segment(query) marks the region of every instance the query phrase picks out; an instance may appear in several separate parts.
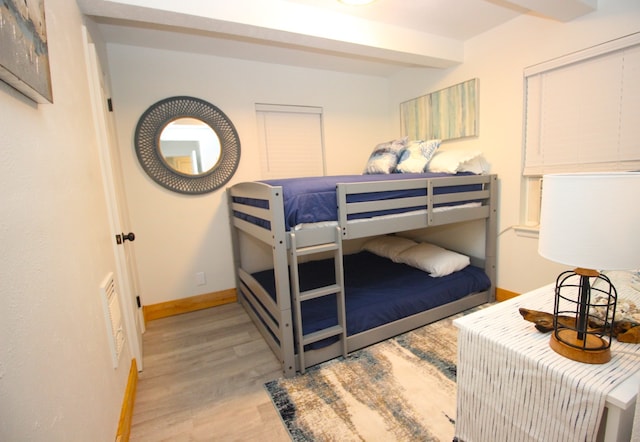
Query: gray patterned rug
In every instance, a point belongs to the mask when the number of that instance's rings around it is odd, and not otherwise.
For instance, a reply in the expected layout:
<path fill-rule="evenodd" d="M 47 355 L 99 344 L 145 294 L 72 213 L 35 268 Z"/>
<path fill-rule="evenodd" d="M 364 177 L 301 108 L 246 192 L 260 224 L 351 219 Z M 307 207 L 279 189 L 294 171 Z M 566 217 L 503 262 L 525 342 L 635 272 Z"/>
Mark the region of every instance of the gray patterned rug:
<path fill-rule="evenodd" d="M 265 386 L 293 441 L 452 441 L 454 436 L 456 401 L 456 372 L 457 330 L 451 321 L 462 315 L 456 315 L 353 353 L 346 358 L 339 358 L 311 368 L 304 375 L 268 382 Z"/>

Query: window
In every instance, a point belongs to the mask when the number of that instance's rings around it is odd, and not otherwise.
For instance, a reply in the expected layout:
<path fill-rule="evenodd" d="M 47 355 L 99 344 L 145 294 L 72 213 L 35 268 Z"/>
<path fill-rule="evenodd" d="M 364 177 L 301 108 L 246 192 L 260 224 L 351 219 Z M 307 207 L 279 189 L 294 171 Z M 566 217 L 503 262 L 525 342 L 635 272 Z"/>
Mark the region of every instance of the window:
<path fill-rule="evenodd" d="M 522 218 L 523 224 L 533 226 L 538 224 L 543 173 L 557 173 L 640 170 L 640 81 L 640 33 L 638 33 L 525 69 L 524 73 L 525 107 L 525 157 L 523 174 L 525 181 L 523 188 L 526 195 Z"/>
<path fill-rule="evenodd" d="M 260 104 L 256 104 L 256 110 L 260 143 L 260 155 L 263 179 L 298 177 L 305 176 L 321 176 L 325 174 L 322 128 L 322 108 L 316 107 Z"/>

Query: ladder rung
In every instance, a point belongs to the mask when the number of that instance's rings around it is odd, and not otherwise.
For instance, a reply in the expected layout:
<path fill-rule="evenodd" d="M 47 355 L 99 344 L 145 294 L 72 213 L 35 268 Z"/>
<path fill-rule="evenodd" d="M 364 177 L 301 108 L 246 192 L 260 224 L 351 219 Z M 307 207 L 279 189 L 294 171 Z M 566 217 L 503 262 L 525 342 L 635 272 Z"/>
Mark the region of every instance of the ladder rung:
<path fill-rule="evenodd" d="M 332 284 L 332 285 L 321 287 L 307 291 L 301 292 L 299 297 L 301 301 L 305 301 L 316 298 L 333 294 L 337 293 L 341 291 L 341 287 L 336 284 Z"/>
<path fill-rule="evenodd" d="M 298 248 L 296 250 L 296 254 L 301 256 L 306 255 L 319 253 L 328 251 L 337 250 L 339 244 L 335 243 L 325 243 L 327 244 L 322 244 L 304 247 Z"/>
<path fill-rule="evenodd" d="M 343 331 L 343 327 L 339 325 L 336 325 L 331 327 L 314 332 L 303 336 L 303 344 L 306 345 L 328 338 L 342 334 Z"/>

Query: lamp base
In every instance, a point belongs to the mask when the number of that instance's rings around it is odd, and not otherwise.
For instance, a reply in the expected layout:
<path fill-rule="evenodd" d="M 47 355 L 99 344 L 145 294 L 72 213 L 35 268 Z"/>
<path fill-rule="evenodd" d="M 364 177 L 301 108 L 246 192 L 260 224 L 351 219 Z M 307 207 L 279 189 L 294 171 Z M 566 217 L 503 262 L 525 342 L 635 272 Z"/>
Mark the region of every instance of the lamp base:
<path fill-rule="evenodd" d="M 585 336 L 586 340 L 586 346 L 583 341 L 578 339 L 575 330 L 566 329 L 562 329 L 557 332 L 561 340 L 556 337 L 555 333 L 552 332 L 549 346 L 557 353 L 569 359 L 583 363 L 596 364 L 602 364 L 611 361 L 611 353 L 605 341 L 599 337 L 588 334 Z M 585 348 L 577 348 L 567 344 L 572 344 L 576 346 Z"/>

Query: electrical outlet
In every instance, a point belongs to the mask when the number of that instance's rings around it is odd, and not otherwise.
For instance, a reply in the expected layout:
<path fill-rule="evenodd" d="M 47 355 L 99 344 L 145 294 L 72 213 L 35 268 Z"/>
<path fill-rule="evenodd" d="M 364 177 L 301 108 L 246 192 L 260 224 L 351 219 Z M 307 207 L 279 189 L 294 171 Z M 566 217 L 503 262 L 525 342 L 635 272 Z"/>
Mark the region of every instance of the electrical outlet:
<path fill-rule="evenodd" d="M 205 272 L 197 272 L 195 275 L 196 283 L 198 286 L 202 286 L 206 284 L 206 277 Z"/>

